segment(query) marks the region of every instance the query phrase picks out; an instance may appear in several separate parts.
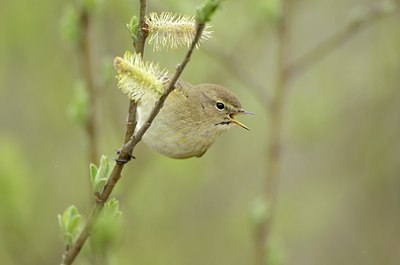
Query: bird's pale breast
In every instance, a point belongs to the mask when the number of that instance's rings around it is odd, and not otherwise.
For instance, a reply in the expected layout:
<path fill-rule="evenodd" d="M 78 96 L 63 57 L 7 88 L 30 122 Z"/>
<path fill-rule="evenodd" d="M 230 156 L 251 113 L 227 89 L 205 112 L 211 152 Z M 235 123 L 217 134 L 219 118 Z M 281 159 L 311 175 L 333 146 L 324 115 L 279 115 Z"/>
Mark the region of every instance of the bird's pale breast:
<path fill-rule="evenodd" d="M 173 91 L 166 101 L 164 105 L 148 130 L 143 136 L 143 140 L 149 147 L 162 154 L 174 158 L 187 158 L 195 156 L 199 157 L 204 154 L 207 150 L 214 142 L 217 136 L 223 131 L 212 124 L 208 123 L 204 121 L 205 117 L 201 115 L 194 115 L 190 114 L 195 110 L 195 114 L 202 110 L 196 109 L 202 107 L 195 105 L 199 103 L 193 101 L 189 98 L 177 91 Z M 156 101 L 155 99 L 149 98 L 140 102 L 138 106 L 138 124 L 137 129 L 143 125 Z"/>

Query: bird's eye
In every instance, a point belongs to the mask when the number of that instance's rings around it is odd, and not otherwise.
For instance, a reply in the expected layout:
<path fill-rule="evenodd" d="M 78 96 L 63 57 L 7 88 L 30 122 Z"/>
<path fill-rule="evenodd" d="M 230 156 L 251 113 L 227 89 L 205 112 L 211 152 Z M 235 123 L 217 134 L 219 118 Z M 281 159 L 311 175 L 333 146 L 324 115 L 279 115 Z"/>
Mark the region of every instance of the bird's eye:
<path fill-rule="evenodd" d="M 226 107 L 225 106 L 222 102 L 217 102 L 216 104 L 216 108 L 220 110 L 222 110 Z"/>

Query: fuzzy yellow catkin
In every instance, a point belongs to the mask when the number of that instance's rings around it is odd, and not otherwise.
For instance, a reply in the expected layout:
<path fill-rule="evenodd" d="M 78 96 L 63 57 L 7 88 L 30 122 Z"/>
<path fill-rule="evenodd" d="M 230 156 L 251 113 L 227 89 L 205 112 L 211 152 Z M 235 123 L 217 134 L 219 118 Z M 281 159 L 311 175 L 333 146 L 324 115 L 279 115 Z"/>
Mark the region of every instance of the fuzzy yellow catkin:
<path fill-rule="evenodd" d="M 117 56 L 114 60 L 114 66 L 117 71 L 118 86 L 124 94 L 128 96 L 129 99 L 138 102 L 143 96 L 150 95 L 160 96 L 164 91 L 164 86 L 167 79 L 167 70 L 160 70 L 158 64 L 154 64 L 150 62 L 144 62 L 139 54 L 133 53 L 133 54 L 127 51 L 123 58 Z"/>
<path fill-rule="evenodd" d="M 170 12 L 163 12 L 159 14 L 153 12 L 146 16 L 146 23 L 148 27 L 149 37 L 149 44 L 153 45 L 153 51 L 159 51 L 163 49 L 176 49 L 180 47 L 189 47 L 196 33 L 196 22 L 194 17 Z M 203 42 L 211 38 L 211 31 L 208 30 L 211 26 L 207 24 L 204 29 L 200 38 L 199 43 Z"/>

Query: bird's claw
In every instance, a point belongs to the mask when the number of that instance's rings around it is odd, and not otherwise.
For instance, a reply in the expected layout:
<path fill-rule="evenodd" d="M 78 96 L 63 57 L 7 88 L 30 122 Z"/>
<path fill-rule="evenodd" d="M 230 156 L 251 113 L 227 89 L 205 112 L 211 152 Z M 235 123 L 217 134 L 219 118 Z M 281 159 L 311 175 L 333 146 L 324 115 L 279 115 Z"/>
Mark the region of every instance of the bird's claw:
<path fill-rule="evenodd" d="M 115 160 L 116 162 L 121 164 L 125 164 L 131 160 L 131 159 L 135 159 L 137 158 L 132 155 L 130 155 L 129 158 L 125 158 L 117 157 L 119 158 L 114 158 L 114 162 Z M 116 154 L 120 156 L 122 152 L 121 153 L 121 149 L 118 149 L 116 152 Z"/>

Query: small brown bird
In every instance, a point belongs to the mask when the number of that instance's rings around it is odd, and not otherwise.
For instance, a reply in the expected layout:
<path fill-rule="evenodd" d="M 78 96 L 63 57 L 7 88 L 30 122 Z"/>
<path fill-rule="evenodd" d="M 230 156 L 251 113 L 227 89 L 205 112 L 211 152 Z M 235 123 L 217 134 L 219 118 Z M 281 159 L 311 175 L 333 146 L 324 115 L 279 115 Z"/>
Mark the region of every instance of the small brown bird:
<path fill-rule="evenodd" d="M 168 96 L 163 107 L 148 130 L 143 136 L 143 140 L 149 147 L 166 156 L 180 159 L 194 157 L 201 157 L 208 149 L 222 132 L 226 131 L 236 124 L 248 130 L 248 128 L 234 117 L 239 114 L 250 114 L 244 111 L 238 99 L 229 90 L 222 86 L 214 84 L 205 84 L 193 85 L 185 81 L 179 80 L 174 91 Z M 138 121 L 137 129 L 143 125 L 151 111 L 157 99 L 153 97 L 145 97 L 139 102 L 137 111 Z"/>
<path fill-rule="evenodd" d="M 233 126 L 238 125 L 248 130 L 246 126 L 234 118 L 239 114 L 251 114 L 244 111 L 238 99 L 229 90 L 222 86 L 208 83 L 194 85 L 179 79 L 173 91 L 169 94 L 162 108 L 142 138 L 147 145 L 154 150 L 168 157 L 180 159 L 195 157 L 201 157 L 214 142 L 219 135 Z M 138 103 L 136 131 L 141 128 L 149 116 L 156 102 L 164 90 L 168 79 L 165 73 L 157 74 L 153 66 L 142 63 L 140 56 L 126 53 L 124 58 L 116 57 L 113 63 L 117 71 L 118 85 L 122 92 Z"/>

